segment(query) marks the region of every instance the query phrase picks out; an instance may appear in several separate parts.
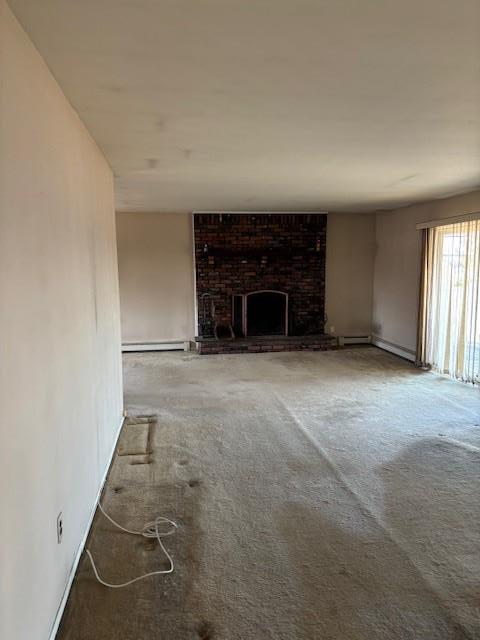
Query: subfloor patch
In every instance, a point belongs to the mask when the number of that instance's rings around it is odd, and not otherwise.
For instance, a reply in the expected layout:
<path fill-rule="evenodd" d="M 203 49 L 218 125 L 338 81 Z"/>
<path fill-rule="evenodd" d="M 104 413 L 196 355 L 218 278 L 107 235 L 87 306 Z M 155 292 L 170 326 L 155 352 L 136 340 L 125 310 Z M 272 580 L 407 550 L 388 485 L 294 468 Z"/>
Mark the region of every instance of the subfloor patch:
<path fill-rule="evenodd" d="M 191 581 L 197 580 L 199 551 L 202 535 L 199 525 L 199 494 L 188 490 L 184 483 L 167 483 L 155 486 L 122 486 L 122 491 L 118 492 L 119 485 L 106 488 L 102 501 L 104 510 L 122 526 L 136 530 L 141 529 L 145 523 L 160 515 L 170 518 L 178 524 L 176 535 L 162 539 L 174 561 L 175 569 L 172 574 L 152 576 L 123 589 L 109 589 L 97 583 L 88 559 L 83 553 L 57 638 L 60 639 L 90 640 L 94 638 L 105 640 L 157 638 L 159 629 L 174 628 L 179 633 L 174 637 L 190 639 L 196 626 L 194 620 L 186 614 L 179 622 L 179 611 L 185 611 L 185 599 Z M 90 549 L 102 578 L 114 584 L 123 582 L 139 575 L 168 568 L 168 562 L 155 540 L 149 540 L 124 533 L 112 525 L 98 510 L 85 548 Z M 213 638 L 209 627 L 202 625 L 200 638 Z"/>

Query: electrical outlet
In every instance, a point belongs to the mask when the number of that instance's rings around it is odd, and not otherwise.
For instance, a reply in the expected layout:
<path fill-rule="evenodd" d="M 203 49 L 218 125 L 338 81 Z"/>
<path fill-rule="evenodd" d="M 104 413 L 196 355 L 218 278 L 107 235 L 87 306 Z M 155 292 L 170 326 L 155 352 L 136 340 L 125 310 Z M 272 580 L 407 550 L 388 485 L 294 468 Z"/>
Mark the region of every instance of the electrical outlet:
<path fill-rule="evenodd" d="M 59 545 L 62 541 L 63 533 L 63 516 L 61 511 L 57 517 L 57 542 Z"/>
<path fill-rule="evenodd" d="M 335 326 L 330 326 L 330 333 L 333 334 L 335 333 Z"/>

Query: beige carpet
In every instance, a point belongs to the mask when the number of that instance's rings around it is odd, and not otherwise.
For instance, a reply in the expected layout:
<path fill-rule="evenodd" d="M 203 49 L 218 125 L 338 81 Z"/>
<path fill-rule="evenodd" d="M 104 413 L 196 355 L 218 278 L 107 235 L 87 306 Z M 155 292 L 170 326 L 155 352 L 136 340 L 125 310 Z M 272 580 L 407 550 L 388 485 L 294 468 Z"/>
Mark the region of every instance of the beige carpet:
<path fill-rule="evenodd" d="M 448 640 L 480 637 L 480 391 L 413 368 L 410 364 L 372 347 L 332 352 L 215 356 L 168 353 L 129 354 L 124 358 L 126 405 L 132 414 L 157 414 L 158 422 L 125 425 L 103 500 L 106 510 L 125 526 L 136 527 L 157 514 L 174 518 L 180 526 L 176 537 L 165 540 L 175 559 L 175 574 L 151 578 L 121 590 L 108 590 L 96 582 L 87 558 L 83 556 L 58 637 L 71 640 L 181 640 L 185 639 L 258 640 L 264 639 L 373 640 Z M 122 534 L 98 514 L 88 543 L 103 577 L 115 583 L 167 566 L 154 542 Z"/>

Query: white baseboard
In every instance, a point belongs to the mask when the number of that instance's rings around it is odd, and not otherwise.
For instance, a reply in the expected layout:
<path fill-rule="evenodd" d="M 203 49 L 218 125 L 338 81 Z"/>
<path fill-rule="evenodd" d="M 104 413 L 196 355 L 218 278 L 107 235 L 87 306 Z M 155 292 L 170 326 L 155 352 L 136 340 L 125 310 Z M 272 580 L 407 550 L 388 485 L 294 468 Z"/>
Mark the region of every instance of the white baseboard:
<path fill-rule="evenodd" d="M 395 344 L 381 338 L 377 336 L 372 336 L 372 344 L 380 348 L 410 361 L 415 362 L 416 358 L 416 355 L 414 351 Z"/>
<path fill-rule="evenodd" d="M 49 640 L 55 640 L 73 582 L 84 548 L 96 511 L 113 459 L 119 438 L 125 419 L 123 416 L 115 437 L 113 447 L 107 463 L 97 495 L 88 520 L 87 526 L 74 559 L 63 595 L 50 633 Z"/>
<path fill-rule="evenodd" d="M 154 351 L 165 351 L 176 350 L 189 351 L 190 347 L 190 341 L 168 341 L 166 342 L 158 342 L 136 343 L 126 343 L 122 344 L 122 352 L 131 352 Z"/>

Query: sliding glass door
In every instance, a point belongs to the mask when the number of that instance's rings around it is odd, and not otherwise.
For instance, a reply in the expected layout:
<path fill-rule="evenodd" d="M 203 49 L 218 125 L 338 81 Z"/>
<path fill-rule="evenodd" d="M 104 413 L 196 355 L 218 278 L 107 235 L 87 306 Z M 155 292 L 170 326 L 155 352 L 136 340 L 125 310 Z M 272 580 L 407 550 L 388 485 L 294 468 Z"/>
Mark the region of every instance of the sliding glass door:
<path fill-rule="evenodd" d="M 480 382 L 480 298 L 479 293 L 480 271 L 480 220 L 471 221 L 431 228 L 425 231 L 423 299 L 421 318 L 421 328 L 423 360 L 435 370 L 467 382 Z"/>

